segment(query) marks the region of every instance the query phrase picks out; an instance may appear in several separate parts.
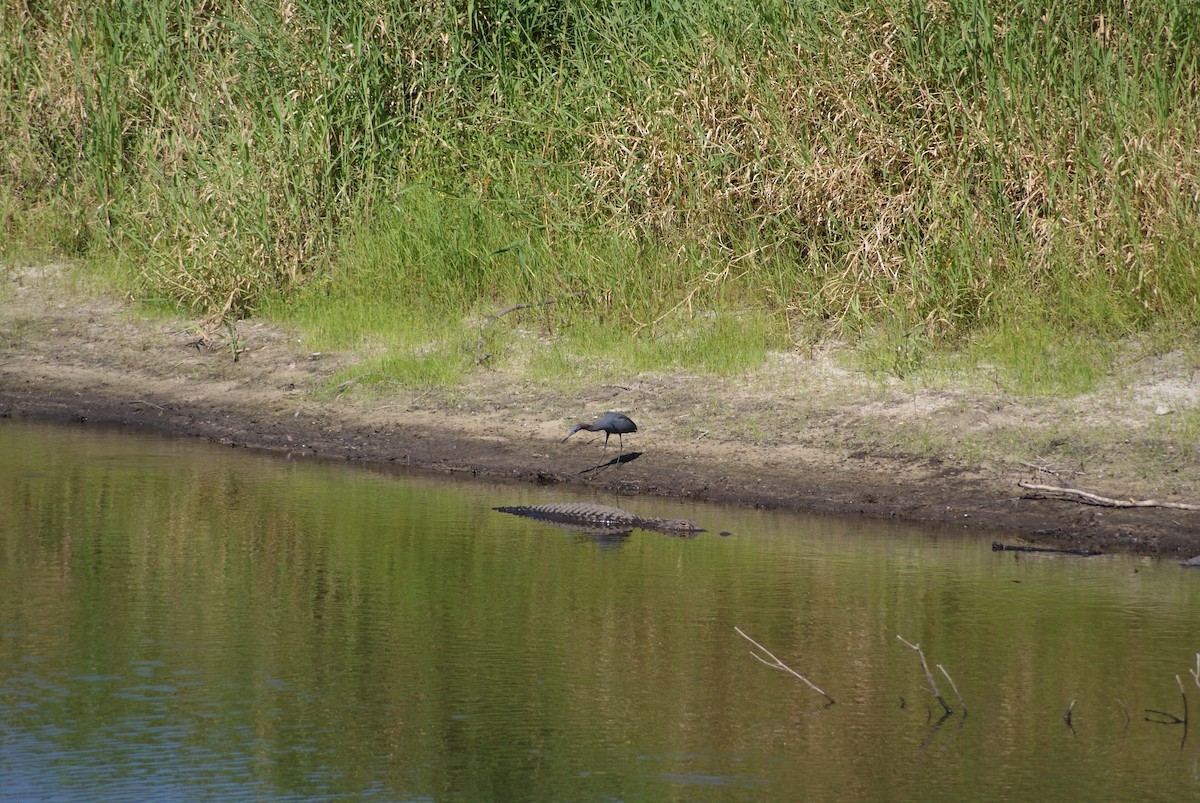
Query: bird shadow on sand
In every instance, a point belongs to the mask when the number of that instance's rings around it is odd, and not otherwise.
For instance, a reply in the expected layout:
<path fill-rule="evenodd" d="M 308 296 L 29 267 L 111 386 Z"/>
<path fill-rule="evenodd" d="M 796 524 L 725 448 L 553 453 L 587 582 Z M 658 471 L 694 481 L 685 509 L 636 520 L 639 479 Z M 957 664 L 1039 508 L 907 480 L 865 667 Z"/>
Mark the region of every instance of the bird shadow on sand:
<path fill-rule="evenodd" d="M 643 452 L 632 452 L 625 453 L 608 461 L 583 470 L 578 473 L 581 475 L 594 472 L 602 469 L 630 462 L 642 456 Z"/>

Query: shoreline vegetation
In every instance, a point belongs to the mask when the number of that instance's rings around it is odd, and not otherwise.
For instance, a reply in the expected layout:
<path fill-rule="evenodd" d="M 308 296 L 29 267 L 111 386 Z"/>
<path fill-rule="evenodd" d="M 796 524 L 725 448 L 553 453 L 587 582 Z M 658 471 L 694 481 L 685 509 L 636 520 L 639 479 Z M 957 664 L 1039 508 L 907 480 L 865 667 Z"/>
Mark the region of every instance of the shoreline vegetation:
<path fill-rule="evenodd" d="M 423 0 L 419 2 L 180 2 L 32 4 L 0 0 L 0 216 L 6 265 L 71 262 L 86 285 L 122 295 L 139 309 L 192 320 L 236 355 L 248 320 L 301 333 L 305 350 L 356 355 L 313 391 L 325 398 L 398 392 L 449 401 L 496 375 L 600 404 L 590 389 L 642 376 L 680 376 L 729 391 L 792 376 L 789 359 L 869 378 L 864 408 L 890 389 L 968 387 L 1070 414 L 1165 367 L 1174 383 L 1169 416 L 1135 447 L 1137 492 L 1152 497 L 1192 488 L 1200 407 L 1194 389 L 1200 346 L 1200 5 L 1182 0 L 1046 5 L 1024 0 L 709 3 L 705 0 Z M 905 452 L 947 455 L 960 433 L 932 419 L 898 434 L 855 414 L 866 429 L 820 445 L 846 454 L 857 443 L 903 440 Z M 779 438 L 763 409 L 737 422 L 751 445 Z M 1001 451 L 1016 429 L 965 446 L 977 457 Z M 769 398 L 824 397 L 803 387 L 778 388 Z M 1183 459 L 1186 471 L 1166 487 L 1144 480 L 1166 476 Z M 700 419 L 679 430 L 684 439 L 708 433 Z"/>
<path fill-rule="evenodd" d="M 965 531 L 988 542 L 1020 542 L 1090 554 L 1113 551 L 1182 558 L 1200 553 L 1200 520 L 1192 510 L 1200 497 L 1200 368 L 1181 351 L 1122 360 L 1123 367 L 1093 392 L 1068 397 L 1018 396 L 986 382 L 969 383 L 931 375 L 891 381 L 842 367 L 836 350 L 771 353 L 763 370 L 728 376 L 653 371 L 615 379 L 601 373 L 587 380 L 533 379 L 516 371 L 480 370 L 449 386 L 401 387 L 391 384 L 361 387 L 363 351 L 312 352 L 304 334 L 253 317 L 206 330 L 184 315 L 148 316 L 135 305 L 98 292 L 67 265 L 13 265 L 0 291 L 0 419 L 43 419 L 154 430 L 201 438 L 228 446 L 267 449 L 287 459 L 342 459 L 387 472 L 392 467 L 558 488 L 538 500 L 574 500 L 621 506 L 629 495 L 665 496 L 736 505 L 908 520 L 949 536 Z M 640 425 L 619 465 L 599 436 L 562 442 L 574 421 L 613 407 L 629 411 Z M 515 487 L 497 500 L 509 505 L 529 492 Z"/>
<path fill-rule="evenodd" d="M 1200 8 L 1187 1 L 1043 5 L 1025 0 L 848 3 L 572 2 L 565 0 L 269 3 L 4 3 L 1 200 L 8 256 L 38 253 L 85 260 L 96 275 L 138 299 L 232 320 L 256 312 L 305 329 L 331 348 L 374 343 L 382 348 L 377 373 L 408 384 L 453 383 L 486 352 L 496 364 L 517 359 L 509 327 L 478 328 L 480 317 L 522 303 L 521 325 L 548 338 L 551 347 L 532 369 L 543 374 L 675 368 L 726 374 L 759 367 L 767 350 L 803 349 L 832 338 L 855 343 L 864 368 L 902 377 L 953 351 L 996 366 L 1014 389 L 1080 392 L 1110 368 L 1112 339 L 1148 332 L 1159 349 L 1196 336 L 1200 299 Z"/>

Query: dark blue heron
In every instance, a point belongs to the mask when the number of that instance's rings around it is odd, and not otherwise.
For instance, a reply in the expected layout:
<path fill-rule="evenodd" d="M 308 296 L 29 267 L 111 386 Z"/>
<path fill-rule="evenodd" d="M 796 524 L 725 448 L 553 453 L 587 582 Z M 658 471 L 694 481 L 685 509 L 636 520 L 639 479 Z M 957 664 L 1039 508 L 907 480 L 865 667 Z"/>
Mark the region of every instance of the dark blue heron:
<path fill-rule="evenodd" d="M 618 463 L 623 455 L 623 434 L 627 434 L 637 432 L 637 426 L 632 420 L 622 413 L 611 411 L 603 415 L 593 423 L 578 423 L 572 426 L 567 436 L 563 440 L 563 444 L 574 434 L 582 430 L 593 432 L 604 432 L 606 436 L 604 449 L 606 450 L 609 437 L 613 434 L 617 434 L 619 439 L 619 450 Z"/>

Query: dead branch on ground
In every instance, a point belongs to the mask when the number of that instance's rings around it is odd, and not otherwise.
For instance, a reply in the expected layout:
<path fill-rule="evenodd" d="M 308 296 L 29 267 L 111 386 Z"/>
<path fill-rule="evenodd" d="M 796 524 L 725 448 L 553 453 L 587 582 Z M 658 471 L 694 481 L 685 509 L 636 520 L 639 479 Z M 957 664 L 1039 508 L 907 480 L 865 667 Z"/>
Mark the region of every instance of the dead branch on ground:
<path fill-rule="evenodd" d="M 1200 504 L 1195 504 L 1152 500 L 1116 499 L 1072 488 L 1035 484 L 1021 479 L 1017 484 L 1021 487 L 1052 498 L 1099 506 L 1122 508 L 1147 508 L 1154 507 L 1193 511 L 1200 511 Z"/>
<path fill-rule="evenodd" d="M 514 304 L 488 316 L 480 323 L 479 336 L 476 346 L 476 356 L 477 364 L 482 364 L 492 357 L 492 354 L 484 352 L 486 329 L 503 317 L 509 314 L 520 310 L 555 305 L 559 299 L 551 297 L 540 301 Z"/>
<path fill-rule="evenodd" d="M 376 373 L 366 373 L 351 378 L 338 384 L 334 389 L 334 395 L 340 395 L 348 390 L 356 384 L 369 378 L 378 377 L 383 375 Z"/>
<path fill-rule="evenodd" d="M 918 644 L 914 644 L 908 641 L 902 635 L 896 635 L 899 640 L 917 653 L 931 692 L 942 706 L 946 714 L 952 714 L 953 710 L 948 704 L 938 689 L 935 679 L 930 671 L 922 649 Z"/>
<path fill-rule="evenodd" d="M 759 649 L 769 657 L 769 661 L 751 650 L 751 655 L 766 665 L 786 672 L 798 678 L 815 691 L 825 697 L 830 705 L 836 702 L 830 695 L 815 685 L 808 679 L 785 664 L 762 645 L 753 639 L 738 627 L 735 626 L 735 631 Z"/>
<path fill-rule="evenodd" d="M 1019 464 L 1028 468 L 1033 471 L 1058 476 L 1062 474 L 1073 474 L 1078 475 L 1084 473 L 1081 471 L 1077 471 L 1069 469 L 1056 469 L 1049 466 L 1036 464 L 1025 461 L 1018 461 Z"/>

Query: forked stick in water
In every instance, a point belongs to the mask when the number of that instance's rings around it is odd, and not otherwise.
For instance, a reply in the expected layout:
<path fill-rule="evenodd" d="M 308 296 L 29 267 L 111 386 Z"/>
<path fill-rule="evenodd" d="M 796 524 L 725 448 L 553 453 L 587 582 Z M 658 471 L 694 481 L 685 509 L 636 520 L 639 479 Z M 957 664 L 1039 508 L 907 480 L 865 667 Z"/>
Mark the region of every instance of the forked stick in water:
<path fill-rule="evenodd" d="M 751 651 L 751 655 L 766 665 L 786 672 L 798 678 L 815 691 L 825 697 L 830 705 L 836 702 L 830 695 L 814 684 L 808 679 L 785 664 L 762 645 L 753 639 L 738 627 L 735 626 L 735 631 L 768 656 L 770 661 Z"/>
<path fill-rule="evenodd" d="M 936 668 L 942 673 L 950 684 L 960 704 L 964 718 L 967 713 L 967 708 L 964 700 L 955 683 L 951 677 L 941 664 L 935 664 Z"/>
<path fill-rule="evenodd" d="M 917 653 L 931 692 L 942 706 L 944 710 L 947 714 L 953 713 L 953 710 L 948 704 L 938 689 L 937 685 L 929 668 L 922 650 L 919 644 L 914 644 L 906 640 L 903 636 L 897 635 L 898 639 Z"/>

